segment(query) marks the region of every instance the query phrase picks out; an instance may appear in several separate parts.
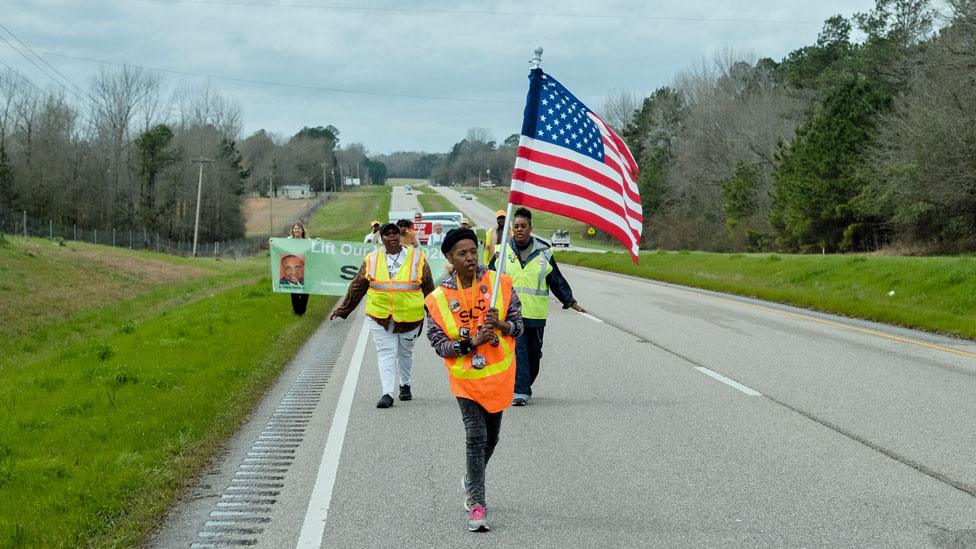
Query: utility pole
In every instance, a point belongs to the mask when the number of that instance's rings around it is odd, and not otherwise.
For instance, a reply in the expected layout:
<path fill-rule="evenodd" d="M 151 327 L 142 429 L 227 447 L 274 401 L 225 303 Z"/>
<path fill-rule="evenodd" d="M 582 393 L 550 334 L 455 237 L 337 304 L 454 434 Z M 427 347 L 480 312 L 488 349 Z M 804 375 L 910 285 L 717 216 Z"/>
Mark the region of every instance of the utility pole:
<path fill-rule="evenodd" d="M 200 207 L 202 192 L 202 177 L 204 164 L 213 162 L 213 161 L 202 156 L 198 159 L 191 160 L 191 163 L 199 163 L 199 168 L 198 189 L 197 198 L 195 219 L 194 234 L 192 257 L 196 257 L 198 237 L 198 230 L 200 214 Z"/>
<path fill-rule="evenodd" d="M 273 200 L 274 196 L 273 185 L 273 172 L 269 174 L 269 213 L 270 217 L 269 222 L 270 222 L 269 229 L 269 237 L 274 237 L 273 210 Z"/>
<path fill-rule="evenodd" d="M 339 181 L 343 184 L 340 186 L 340 190 L 344 185 L 344 181 L 343 174 L 342 165 L 340 162 L 339 167 L 340 176 Z"/>
<path fill-rule="evenodd" d="M 322 187 L 323 192 L 326 190 L 327 186 L 327 172 L 328 162 L 324 161 L 319 165 L 322 167 L 323 183 L 323 189 Z"/>

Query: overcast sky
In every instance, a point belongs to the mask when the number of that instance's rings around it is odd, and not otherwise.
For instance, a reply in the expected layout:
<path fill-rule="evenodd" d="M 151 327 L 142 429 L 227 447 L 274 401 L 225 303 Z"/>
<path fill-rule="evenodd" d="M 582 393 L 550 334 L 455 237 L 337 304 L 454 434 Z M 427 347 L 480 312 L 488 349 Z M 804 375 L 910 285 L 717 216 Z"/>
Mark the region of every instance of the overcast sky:
<path fill-rule="evenodd" d="M 85 88 L 103 63 L 122 63 L 209 76 L 212 85 L 243 108 L 244 136 L 262 128 L 287 136 L 304 126 L 333 125 L 340 129 L 342 143 L 362 142 L 372 154 L 412 149 L 444 153 L 472 127 L 487 127 L 498 141 L 519 130 L 527 83 L 527 62 L 536 46 L 544 46 L 543 67 L 598 113 L 607 95 L 618 89 L 646 94 L 670 82 L 677 72 L 726 47 L 780 60 L 788 51 L 813 43 L 826 17 L 870 10 L 874 1 L 836 0 L 695 0 L 646 2 L 558 0 L 481 2 L 390 0 L 327 0 L 0 0 L 0 23 L 70 79 Z M 54 84 L 5 42 L 0 40 L 0 60 L 44 88 Z M 207 78 L 168 73 L 162 76 L 170 89 L 182 82 L 206 82 Z M 234 79 L 274 82 L 285 85 L 241 82 Z"/>

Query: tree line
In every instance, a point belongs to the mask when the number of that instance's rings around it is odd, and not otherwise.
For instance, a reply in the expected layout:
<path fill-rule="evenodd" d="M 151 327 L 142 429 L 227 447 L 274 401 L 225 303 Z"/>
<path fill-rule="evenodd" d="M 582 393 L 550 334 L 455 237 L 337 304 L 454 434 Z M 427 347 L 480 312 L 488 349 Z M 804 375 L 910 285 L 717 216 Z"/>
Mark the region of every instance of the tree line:
<path fill-rule="evenodd" d="M 241 140 L 242 109 L 209 85 L 179 84 L 172 92 L 155 73 L 129 66 L 113 71 L 101 70 L 86 88 L 42 89 L 12 69 L 0 72 L 0 217 L 19 216 L 25 211 L 29 218 L 92 229 L 116 227 L 143 230 L 171 240 L 190 239 L 194 227 L 199 167 L 193 160 L 206 159 L 200 207 L 200 239 L 207 242 L 243 237 L 242 198 L 254 194 L 266 195 L 284 185 L 308 184 L 313 191 L 342 190 L 342 176 L 358 177 L 365 182 L 382 184 L 387 177 L 384 163 L 369 158 L 362 143 L 339 147 L 339 130 L 332 125 L 307 127 L 287 138 L 262 129 Z"/>
<path fill-rule="evenodd" d="M 878 0 L 872 10 L 848 17 L 829 17 L 815 43 L 792 52 L 779 62 L 768 58 L 753 60 L 729 50 L 678 75 L 671 84 L 638 101 L 626 93 L 609 98 L 603 110 L 609 122 L 619 128 L 639 163 L 641 192 L 645 217 L 644 247 L 729 251 L 782 250 L 796 252 L 874 251 L 887 246 L 918 253 L 949 253 L 976 250 L 976 44 L 976 0 L 947 0 L 948 14 L 939 15 L 928 0 Z"/>

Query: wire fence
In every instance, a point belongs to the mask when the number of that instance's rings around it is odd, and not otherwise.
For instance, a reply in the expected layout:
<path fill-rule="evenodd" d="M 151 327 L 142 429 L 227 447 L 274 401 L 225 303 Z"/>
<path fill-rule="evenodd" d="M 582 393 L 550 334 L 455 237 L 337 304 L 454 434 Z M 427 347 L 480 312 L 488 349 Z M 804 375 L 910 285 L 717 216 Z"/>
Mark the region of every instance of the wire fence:
<path fill-rule="evenodd" d="M 181 240 L 174 240 L 163 237 L 158 233 L 144 228 L 119 228 L 115 227 L 89 228 L 56 223 L 52 220 L 40 220 L 29 217 L 24 211 L 19 215 L 7 215 L 0 218 L 0 232 L 18 236 L 47 238 L 58 241 L 73 241 L 139 250 L 146 250 L 189 257 L 193 255 L 193 239 Z M 206 242 L 197 242 L 196 257 L 217 257 L 237 259 L 250 256 L 268 247 L 268 235 L 258 235 L 244 238 Z"/>

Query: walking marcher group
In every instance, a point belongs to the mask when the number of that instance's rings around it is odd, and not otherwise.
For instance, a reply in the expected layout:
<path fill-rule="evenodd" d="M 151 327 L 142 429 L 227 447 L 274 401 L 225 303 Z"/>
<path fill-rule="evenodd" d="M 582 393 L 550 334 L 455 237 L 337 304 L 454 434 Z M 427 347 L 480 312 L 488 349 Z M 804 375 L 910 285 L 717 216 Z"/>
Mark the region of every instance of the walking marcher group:
<path fill-rule="evenodd" d="M 423 248 L 417 246 L 411 223 L 407 220 L 381 225 L 374 221 L 373 230 L 363 241 L 378 241 L 383 245 L 368 254 L 354 277 L 341 304 L 330 314 L 330 320 L 347 318 L 366 297 L 365 314 L 376 348 L 381 389 L 376 408 L 392 408 L 396 393 L 400 401 L 412 401 L 413 348 L 426 320 L 428 339 L 435 353 L 443 359 L 451 390 L 458 403 L 465 434 L 465 462 L 462 480 L 463 502 L 469 531 L 489 531 L 487 519 L 486 468 L 498 443 L 503 411 L 509 406 L 525 406 L 532 398 L 532 386 L 539 374 L 550 291 L 565 307 L 585 312 L 575 299 L 553 256 L 550 245 L 532 235 L 532 214 L 528 209 L 518 207 L 511 219 L 511 238 L 503 244 L 501 238 L 506 212 L 496 211 L 497 226 L 488 231 L 483 254 L 479 253 L 477 233 L 464 225 L 445 234 L 435 226 L 431 244 L 438 246 L 448 262 L 447 271 L 436 286 Z M 499 291 L 493 307 L 490 301 L 497 281 Z M 504 262 L 504 273 L 495 272 Z"/>

